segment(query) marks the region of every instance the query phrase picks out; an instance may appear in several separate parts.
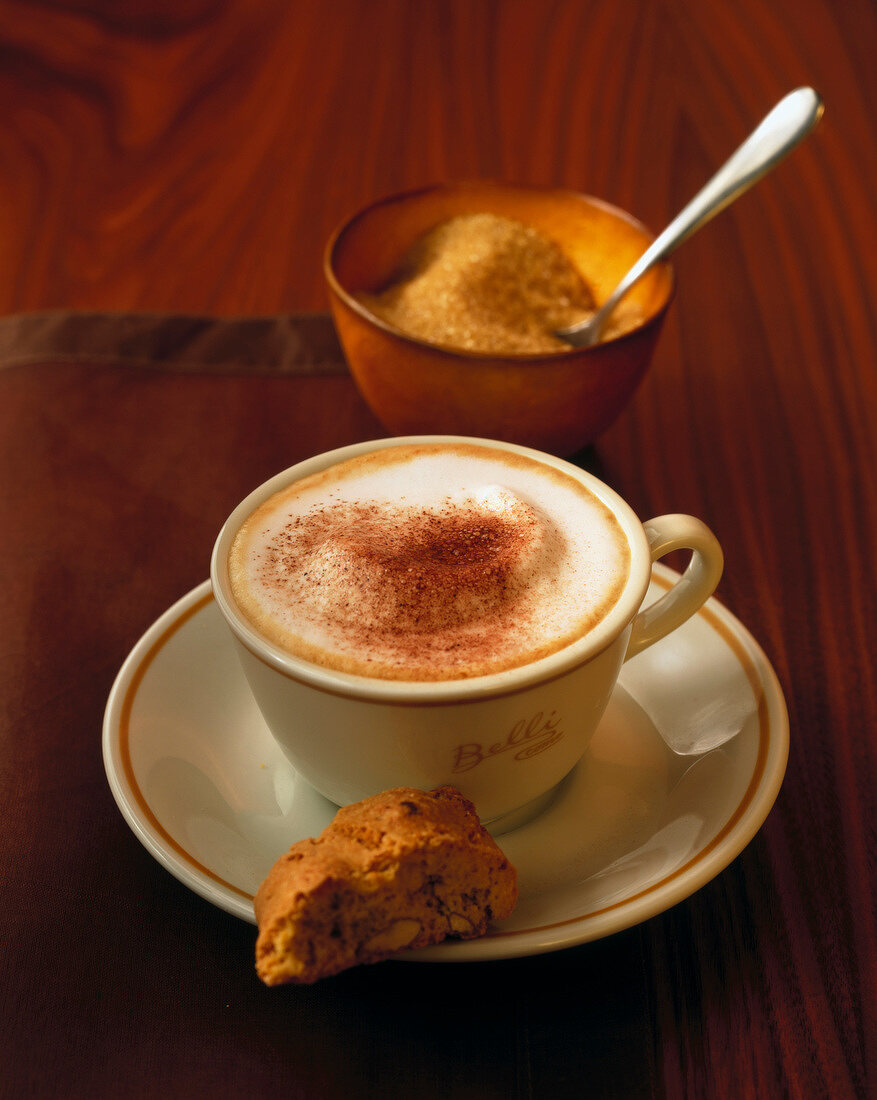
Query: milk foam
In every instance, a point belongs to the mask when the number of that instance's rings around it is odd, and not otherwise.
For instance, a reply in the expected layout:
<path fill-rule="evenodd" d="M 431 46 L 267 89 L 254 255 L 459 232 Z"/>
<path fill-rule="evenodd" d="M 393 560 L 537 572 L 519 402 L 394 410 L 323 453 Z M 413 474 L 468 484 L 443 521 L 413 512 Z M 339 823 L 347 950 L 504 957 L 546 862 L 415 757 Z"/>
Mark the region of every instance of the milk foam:
<path fill-rule="evenodd" d="M 242 611 L 264 635 L 295 655 L 344 671 L 388 679 L 441 680 L 474 676 L 524 664 L 555 651 L 593 628 L 615 604 L 628 577 L 630 549 L 618 522 L 606 506 L 574 478 L 529 458 L 468 444 L 405 445 L 363 455 L 305 479 L 272 496 L 247 519 L 236 536 L 228 561 L 232 590 Z"/>

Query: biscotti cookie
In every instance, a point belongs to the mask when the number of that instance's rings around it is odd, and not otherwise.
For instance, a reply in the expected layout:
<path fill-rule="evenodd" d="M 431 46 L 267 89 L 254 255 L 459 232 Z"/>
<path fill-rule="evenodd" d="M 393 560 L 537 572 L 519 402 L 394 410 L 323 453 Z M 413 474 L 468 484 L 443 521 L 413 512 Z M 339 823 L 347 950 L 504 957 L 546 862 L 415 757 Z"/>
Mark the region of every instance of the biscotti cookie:
<path fill-rule="evenodd" d="M 357 964 L 379 961 L 398 951 L 437 943 L 449 936 L 470 938 L 485 934 L 490 922 L 509 916 L 517 900 L 517 874 L 480 821 L 472 804 L 451 786 L 427 792 L 408 788 L 394 789 L 341 809 L 321 836 L 298 842 L 275 864 L 256 895 L 255 909 L 259 930 L 256 949 L 256 970 L 265 984 L 309 983 Z"/>

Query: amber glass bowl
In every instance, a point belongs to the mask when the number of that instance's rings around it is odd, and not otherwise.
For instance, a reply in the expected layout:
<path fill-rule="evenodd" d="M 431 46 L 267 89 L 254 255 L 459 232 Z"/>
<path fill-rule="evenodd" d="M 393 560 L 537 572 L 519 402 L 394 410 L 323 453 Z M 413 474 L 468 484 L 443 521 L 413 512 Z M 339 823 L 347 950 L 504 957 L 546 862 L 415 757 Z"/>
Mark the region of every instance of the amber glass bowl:
<path fill-rule="evenodd" d="M 462 213 L 488 212 L 526 222 L 557 242 L 579 268 L 599 305 L 653 239 L 648 230 L 625 212 L 595 198 L 569 191 L 486 182 L 441 184 L 379 200 L 353 216 L 334 233 L 326 249 L 324 267 L 334 321 L 350 370 L 366 402 L 391 434 L 455 434 L 485 437 L 528 445 L 566 457 L 594 441 L 620 415 L 646 371 L 674 289 L 672 267 L 659 264 L 637 284 L 628 297 L 639 306 L 643 319 L 635 329 L 593 347 L 550 354 L 486 354 L 443 347 L 409 336 L 375 316 L 353 296 L 358 292 L 377 292 L 390 281 L 401 258 L 418 237 L 437 224 Z"/>

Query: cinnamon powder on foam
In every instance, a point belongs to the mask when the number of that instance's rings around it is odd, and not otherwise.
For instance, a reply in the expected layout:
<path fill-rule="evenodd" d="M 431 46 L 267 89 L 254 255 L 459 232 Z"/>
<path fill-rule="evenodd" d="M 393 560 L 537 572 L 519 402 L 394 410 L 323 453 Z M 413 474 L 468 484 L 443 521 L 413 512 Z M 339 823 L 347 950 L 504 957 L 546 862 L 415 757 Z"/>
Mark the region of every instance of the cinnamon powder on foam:
<path fill-rule="evenodd" d="M 235 594 L 255 625 L 298 656 L 345 671 L 382 678 L 428 680 L 464 678 L 523 664 L 556 650 L 593 626 L 614 602 L 627 575 L 625 569 L 605 591 L 586 614 L 544 631 L 545 608 L 563 603 L 567 539 L 546 514 L 506 490 L 493 486 L 482 499 L 463 494 L 424 505 L 382 500 L 328 502 L 272 523 L 251 571 L 249 589 Z M 245 542 L 246 523 L 237 541 Z"/>

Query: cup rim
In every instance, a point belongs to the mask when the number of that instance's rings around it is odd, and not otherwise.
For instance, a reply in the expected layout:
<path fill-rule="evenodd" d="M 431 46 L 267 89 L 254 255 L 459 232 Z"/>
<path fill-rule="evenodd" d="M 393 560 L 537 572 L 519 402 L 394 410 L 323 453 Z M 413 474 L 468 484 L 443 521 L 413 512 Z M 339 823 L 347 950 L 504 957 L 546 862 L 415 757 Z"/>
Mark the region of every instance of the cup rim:
<path fill-rule="evenodd" d="M 651 554 L 643 526 L 631 507 L 613 489 L 588 472 L 563 459 L 527 446 L 476 437 L 449 435 L 416 435 L 375 439 L 337 448 L 301 461 L 271 477 L 251 491 L 229 515 L 214 542 L 209 572 L 216 604 L 237 640 L 259 660 L 284 676 L 329 694 L 384 703 L 404 705 L 465 702 L 518 693 L 561 676 L 601 655 L 630 624 L 645 598 L 651 575 Z M 363 453 L 399 446 L 446 443 L 480 446 L 527 456 L 569 474 L 579 480 L 609 508 L 621 524 L 631 552 L 629 577 L 617 602 L 591 632 L 550 654 L 524 665 L 474 677 L 444 681 L 418 681 L 379 679 L 340 671 L 293 656 L 261 634 L 239 610 L 231 593 L 227 563 L 233 537 L 243 522 L 265 499 L 293 482 Z"/>
<path fill-rule="evenodd" d="M 652 242 L 656 236 L 650 228 L 626 210 L 602 198 L 569 188 L 506 182 L 490 179 L 452 181 L 430 184 L 381 196 L 361 207 L 338 224 L 329 237 L 323 252 L 323 272 L 328 288 L 345 306 L 370 324 L 394 338 L 430 351 L 470 361 L 474 367 L 481 363 L 509 362 L 521 367 L 538 366 L 547 362 L 565 362 L 574 357 L 580 358 L 609 345 L 622 344 L 662 323 L 674 299 L 676 291 L 675 269 L 667 258 L 660 262 L 669 274 L 670 284 L 666 298 L 658 310 L 634 328 L 609 337 L 590 347 L 571 347 L 553 352 L 491 352 L 460 348 L 428 341 L 398 328 L 369 310 L 342 283 L 335 269 L 335 257 L 342 239 L 356 224 L 377 209 L 437 192 L 459 190 L 475 186 L 488 190 L 492 188 L 530 192 L 551 192 L 580 200 L 609 212 L 644 234 Z"/>

